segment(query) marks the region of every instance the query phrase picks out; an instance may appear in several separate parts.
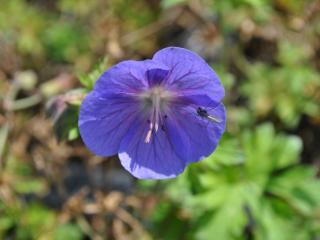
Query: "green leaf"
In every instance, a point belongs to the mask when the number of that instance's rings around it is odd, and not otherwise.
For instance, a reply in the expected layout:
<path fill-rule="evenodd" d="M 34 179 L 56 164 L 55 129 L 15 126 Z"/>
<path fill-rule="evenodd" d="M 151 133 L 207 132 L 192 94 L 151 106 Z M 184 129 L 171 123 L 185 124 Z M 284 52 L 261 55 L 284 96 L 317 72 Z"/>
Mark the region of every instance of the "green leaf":
<path fill-rule="evenodd" d="M 108 58 L 106 57 L 97 64 L 91 72 L 85 75 L 83 75 L 79 76 L 79 80 L 84 87 L 89 91 L 91 91 L 93 88 L 95 83 L 102 74 L 107 69 L 108 65 Z"/>
<path fill-rule="evenodd" d="M 275 153 L 276 157 L 277 155 L 276 164 L 273 166 L 276 168 L 284 168 L 298 163 L 300 154 L 302 149 L 302 142 L 300 138 L 295 136 L 286 136 L 280 135 L 282 136 L 278 136 L 275 142 L 275 145 L 277 149 Z"/>
<path fill-rule="evenodd" d="M 274 160 L 273 149 L 273 142 L 275 138 L 274 130 L 272 125 L 268 123 L 258 126 L 254 132 L 246 131 L 241 137 L 243 147 L 245 154 L 245 166 L 248 173 L 251 177 L 265 178 L 272 169 L 272 164 Z"/>
<path fill-rule="evenodd" d="M 240 89 L 245 98 L 249 98 L 249 107 L 255 116 L 265 118 L 273 113 L 277 116 L 286 127 L 291 128 L 297 125 L 301 117 L 301 112 L 311 116 L 317 115 L 320 111 L 319 107 L 316 109 L 315 105 L 319 105 L 314 93 L 320 85 L 320 78 L 315 69 L 314 69 L 308 65 L 308 61 L 304 60 L 305 61 L 294 63 L 284 63 L 279 67 L 272 67 L 269 65 L 260 63 L 256 64 L 252 64 L 244 63 L 247 67 L 246 74 L 248 79 L 242 83 Z M 296 59 L 300 59 L 295 56 L 294 58 L 290 57 L 281 57 L 283 58 Z"/>
<path fill-rule="evenodd" d="M 319 188 L 320 186 L 320 182 L 316 181 L 315 176 L 315 169 L 309 167 L 297 166 L 286 171 L 279 176 L 273 177 L 269 183 L 267 190 L 269 192 L 283 200 L 296 211 L 300 214 L 307 216 L 312 216 L 315 207 L 319 207 L 318 201 L 320 196 L 317 194 L 315 195 L 313 192 L 317 193 Z"/>
<path fill-rule="evenodd" d="M 58 20 L 53 22 L 43 31 L 42 36 L 43 44 L 45 45 L 48 56 L 53 59 L 57 61 L 72 61 L 78 57 L 81 53 L 87 51 L 89 46 L 88 36 L 82 26 L 71 21 Z"/>
<path fill-rule="evenodd" d="M 46 182 L 40 179 L 27 179 L 23 178 L 25 179 L 16 179 L 16 180 L 13 187 L 15 191 L 22 194 L 33 193 L 42 193 L 46 188 Z"/>
<path fill-rule="evenodd" d="M 30 164 L 26 161 L 19 160 L 13 157 L 8 159 L 6 166 L 6 170 L 10 173 L 14 175 L 23 176 L 27 176 L 31 175 L 32 171 L 32 168 Z"/>
<path fill-rule="evenodd" d="M 53 235 L 53 239 L 56 240 L 67 240 L 65 239 L 72 240 L 81 240 L 83 236 L 83 233 L 81 229 L 78 225 L 69 223 L 67 224 L 65 224 L 58 226 L 58 228 L 54 231 Z"/>
<path fill-rule="evenodd" d="M 59 141 L 61 141 L 67 139 L 72 140 L 76 137 L 78 137 L 77 132 L 78 119 L 79 107 L 77 106 L 72 105 L 68 105 L 58 117 L 54 123 L 54 127 L 55 133 Z"/>
<path fill-rule="evenodd" d="M 242 142 L 245 153 L 246 159 L 245 163 L 247 170 L 253 173 L 270 172 L 276 169 L 284 168 L 297 163 L 299 159 L 299 155 L 301 151 L 302 147 L 301 139 L 295 136 L 285 135 L 280 134 L 276 135 L 274 129 L 272 125 L 267 123 L 259 126 L 254 133 L 248 131 L 243 134 L 242 138 Z"/>
<path fill-rule="evenodd" d="M 185 238 L 184 236 L 189 232 L 185 231 L 188 221 L 184 218 L 179 216 L 180 211 L 179 207 L 175 204 L 171 202 L 162 202 L 156 206 L 154 213 L 151 217 L 153 221 L 153 227 L 152 231 L 154 235 L 159 236 L 155 239 L 165 239 L 172 240 L 180 238 Z M 164 228 L 167 231 L 163 231 Z"/>
<path fill-rule="evenodd" d="M 211 239 L 213 235 L 215 239 L 231 239 L 238 238 L 242 235 L 243 229 L 246 223 L 246 216 L 244 210 L 246 194 L 245 188 L 242 187 L 244 186 L 240 186 L 235 188 L 230 192 L 228 197 L 224 203 L 224 205 L 217 209 L 213 214 L 211 218 L 204 226 L 200 227 L 196 233 L 197 239 Z M 226 224 L 226 220 L 228 221 Z"/>
<path fill-rule="evenodd" d="M 254 213 L 256 214 L 257 226 L 254 233 L 255 239 L 260 240 L 289 240 L 296 239 L 295 235 L 297 231 L 294 225 L 292 225 L 287 221 L 279 216 L 276 212 L 274 212 L 272 207 L 271 207 L 269 202 L 263 201 L 259 209 L 259 213 Z"/>
<path fill-rule="evenodd" d="M 79 131 L 78 127 L 73 127 L 75 128 L 71 128 L 69 131 L 68 136 L 68 140 L 71 141 L 77 139 L 79 136 Z"/>
<path fill-rule="evenodd" d="M 302 147 L 302 141 L 296 136 L 276 133 L 274 127 L 270 122 L 258 126 L 253 131 L 248 129 L 237 138 L 226 134 L 215 152 L 205 160 L 190 166 L 188 170 L 170 183 L 170 197 L 181 204 L 182 208 L 188 211 L 192 217 L 194 239 L 209 239 L 213 236 L 218 239 L 243 239 L 244 228 L 248 222 L 248 213 L 243 210 L 245 205 L 251 210 L 253 220 L 255 224 L 253 228 L 255 239 L 286 240 L 298 238 L 302 240 L 318 227 L 314 220 L 318 214 L 314 212 L 319 208 L 320 196 L 319 185 L 315 179 L 315 168 L 297 165 Z M 314 222 L 310 228 L 306 222 L 304 231 L 298 232 L 294 230 L 306 221 Z M 276 219 L 274 224 L 271 219 Z M 262 203 L 267 205 L 262 207 Z M 202 224 L 198 224 L 201 220 Z"/>
<path fill-rule="evenodd" d="M 14 225 L 14 219 L 12 219 L 12 218 L 8 216 L 3 216 L 3 214 L 0 218 L 0 236 L 2 236 L 2 233 L 6 232 L 6 231 Z"/>
<path fill-rule="evenodd" d="M 48 209 L 41 205 L 33 203 L 34 204 L 29 204 L 27 208 L 23 211 L 20 217 L 20 229 L 26 232 L 30 232 L 33 237 L 33 239 L 38 239 L 38 237 L 45 233 L 51 232 L 53 228 L 56 221 L 56 217 L 54 212 Z"/>
<path fill-rule="evenodd" d="M 214 168 L 217 164 L 229 165 L 238 164 L 244 163 L 244 154 L 242 150 L 241 149 L 239 141 L 235 138 L 228 135 L 229 134 L 224 134 L 217 148 L 204 162 L 206 164 Z"/>

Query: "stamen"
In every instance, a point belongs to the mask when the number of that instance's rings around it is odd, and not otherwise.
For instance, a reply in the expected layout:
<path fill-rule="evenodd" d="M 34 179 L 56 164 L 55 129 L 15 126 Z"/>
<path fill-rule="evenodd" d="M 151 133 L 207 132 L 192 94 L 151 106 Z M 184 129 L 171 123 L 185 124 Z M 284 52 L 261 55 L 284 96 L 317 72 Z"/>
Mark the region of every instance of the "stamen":
<path fill-rule="evenodd" d="M 213 121 L 217 123 L 219 123 L 223 122 L 219 119 L 213 116 L 209 115 L 208 116 L 208 120 L 209 118 L 212 122 Z"/>
<path fill-rule="evenodd" d="M 145 143 L 149 143 L 151 139 L 152 133 L 152 129 L 149 129 L 149 130 L 145 139 Z"/>
<path fill-rule="evenodd" d="M 153 128 L 153 123 L 151 122 L 150 121 L 149 130 L 147 133 L 147 135 L 145 139 L 145 143 L 149 143 L 151 139 Z"/>
<path fill-rule="evenodd" d="M 148 120 L 149 125 L 149 129 L 145 138 L 145 143 L 149 143 L 151 141 L 152 135 L 158 131 L 160 126 L 161 130 L 165 130 L 162 123 L 164 119 L 162 119 L 167 117 L 165 114 L 164 118 L 161 114 L 161 110 L 163 106 L 163 104 L 167 104 L 172 97 L 172 96 L 169 92 L 164 89 L 160 87 L 155 87 L 151 89 L 150 90 L 150 91 L 143 93 L 140 97 L 145 100 L 145 105 L 150 112 L 150 120 Z"/>
<path fill-rule="evenodd" d="M 157 95 L 153 95 L 152 98 L 152 109 L 150 125 L 149 130 L 145 139 L 145 143 L 149 143 L 151 139 L 153 131 L 156 132 L 158 131 L 159 125 L 160 104 L 160 97 Z"/>

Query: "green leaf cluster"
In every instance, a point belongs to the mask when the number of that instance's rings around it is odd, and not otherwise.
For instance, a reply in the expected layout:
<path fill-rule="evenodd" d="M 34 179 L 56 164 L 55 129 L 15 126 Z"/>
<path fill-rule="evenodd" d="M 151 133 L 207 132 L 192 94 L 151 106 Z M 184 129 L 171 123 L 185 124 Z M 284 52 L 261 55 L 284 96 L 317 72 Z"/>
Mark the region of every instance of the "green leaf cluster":
<path fill-rule="evenodd" d="M 317 95 L 317 91 L 320 87 L 320 74 L 312 68 L 308 62 L 308 51 L 302 48 L 297 47 L 288 42 L 282 42 L 279 47 L 278 61 L 281 65 L 276 67 L 262 63 L 256 63 L 248 66 L 246 70 L 247 80 L 242 84 L 241 89 L 242 94 L 248 97 L 249 102 L 249 106 L 255 116 L 262 118 L 274 114 L 284 123 L 284 125 L 291 128 L 296 126 L 303 114 L 313 117 L 320 114 L 320 103 Z"/>
<path fill-rule="evenodd" d="M 169 196 L 177 203 L 181 203 L 179 211 L 187 211 L 184 221 L 190 224 L 190 231 L 184 233 L 191 239 L 209 239 L 213 236 L 217 239 L 245 239 L 249 235 L 255 239 L 281 240 L 300 239 L 311 239 L 318 236 L 320 228 L 319 214 L 320 208 L 320 183 L 316 178 L 316 172 L 314 168 L 298 164 L 302 146 L 301 140 L 295 136 L 276 133 L 272 124 L 264 124 L 259 126 L 253 131 L 246 130 L 237 138 L 226 135 L 215 152 L 205 160 L 190 167 L 184 174 L 168 184 Z M 170 210 L 168 214 L 173 214 Z"/>

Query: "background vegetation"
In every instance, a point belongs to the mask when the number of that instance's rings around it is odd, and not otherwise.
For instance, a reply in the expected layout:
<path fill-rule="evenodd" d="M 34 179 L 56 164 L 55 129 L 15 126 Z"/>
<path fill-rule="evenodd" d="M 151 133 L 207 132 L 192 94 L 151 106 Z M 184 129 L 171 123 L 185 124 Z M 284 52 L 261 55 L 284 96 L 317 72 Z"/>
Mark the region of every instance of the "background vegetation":
<path fill-rule="evenodd" d="M 0 239 L 15 240 L 145 239 L 253 240 L 320 240 L 320 183 L 319 176 L 320 154 L 320 0 L 314 0 L 113 0 L 0 0 Z M 158 49 L 172 45 L 188 48 L 203 56 L 218 73 L 226 89 L 225 103 L 228 113 L 228 129 L 215 153 L 200 163 L 193 164 L 180 176 L 175 179 L 162 181 L 138 181 L 121 168 L 117 157 L 99 158 L 89 153 L 79 138 L 77 126 L 77 113 L 83 96 L 89 91 L 100 74 L 110 66 L 124 59 L 147 59 Z"/>

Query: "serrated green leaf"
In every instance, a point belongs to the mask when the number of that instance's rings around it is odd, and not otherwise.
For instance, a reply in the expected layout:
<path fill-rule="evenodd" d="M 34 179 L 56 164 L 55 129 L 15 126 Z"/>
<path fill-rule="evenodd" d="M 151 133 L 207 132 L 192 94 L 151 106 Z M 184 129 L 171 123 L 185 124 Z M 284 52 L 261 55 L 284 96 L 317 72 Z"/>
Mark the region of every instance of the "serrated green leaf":
<path fill-rule="evenodd" d="M 239 238 L 242 234 L 243 228 L 246 223 L 246 216 L 244 211 L 245 201 L 245 196 L 246 192 L 242 186 L 239 186 L 229 193 L 228 197 L 225 201 L 224 205 L 217 209 L 213 214 L 210 220 L 196 232 L 197 239 L 211 239 L 213 235 L 217 239 L 228 239 Z M 228 223 L 225 221 L 228 220 Z"/>
<path fill-rule="evenodd" d="M 230 165 L 236 164 L 240 164 L 244 162 L 244 154 L 242 150 L 241 149 L 239 141 L 235 138 L 227 135 L 228 134 L 224 134 L 216 150 L 205 160 L 204 161 L 205 164 L 214 168 L 217 164 Z"/>
<path fill-rule="evenodd" d="M 85 75 L 83 75 L 79 76 L 79 80 L 83 86 L 88 90 L 86 91 L 91 91 L 93 88 L 95 83 L 102 74 L 107 69 L 108 65 L 108 58 L 104 58 L 101 62 L 97 64 L 91 72 Z"/>
<path fill-rule="evenodd" d="M 269 203 L 263 202 L 263 203 L 260 207 L 259 215 L 258 213 L 256 213 L 258 226 L 256 228 L 254 233 L 257 240 L 288 240 L 295 239 L 294 236 L 294 232 L 291 225 L 286 221 L 273 212 L 273 210 Z"/>

